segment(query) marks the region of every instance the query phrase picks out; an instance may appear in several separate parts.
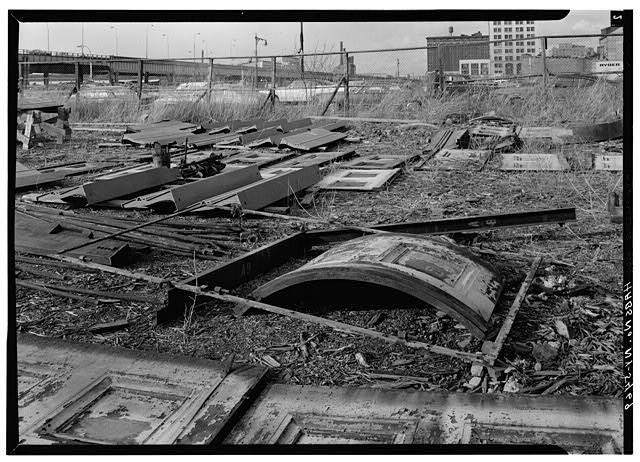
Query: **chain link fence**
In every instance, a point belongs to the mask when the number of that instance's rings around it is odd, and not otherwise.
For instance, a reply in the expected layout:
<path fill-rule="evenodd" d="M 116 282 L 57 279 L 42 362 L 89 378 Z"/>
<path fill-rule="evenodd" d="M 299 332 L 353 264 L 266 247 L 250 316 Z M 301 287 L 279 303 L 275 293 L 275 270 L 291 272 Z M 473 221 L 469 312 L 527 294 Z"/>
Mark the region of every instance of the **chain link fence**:
<path fill-rule="evenodd" d="M 380 50 L 364 50 L 263 57 L 258 56 L 201 58 L 147 59 L 20 50 L 17 81 L 20 100 L 60 100 L 77 90 L 76 101 L 102 103 L 116 101 L 146 110 L 152 107 L 201 103 L 282 109 L 302 106 L 309 115 L 331 114 L 335 115 L 414 118 L 421 117 L 432 100 L 463 95 L 513 95 L 531 88 L 579 87 L 590 86 L 602 80 L 612 84 L 619 83 L 623 76 L 622 33 L 605 35 L 539 37 L 509 40 L 461 42 L 426 46 Z"/>

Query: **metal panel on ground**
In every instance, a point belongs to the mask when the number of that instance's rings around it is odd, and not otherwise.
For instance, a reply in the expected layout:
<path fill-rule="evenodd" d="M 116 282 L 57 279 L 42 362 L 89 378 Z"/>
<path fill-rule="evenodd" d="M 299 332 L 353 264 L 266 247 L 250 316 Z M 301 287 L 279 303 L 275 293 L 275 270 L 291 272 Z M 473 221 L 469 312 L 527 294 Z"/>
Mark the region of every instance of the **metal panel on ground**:
<path fill-rule="evenodd" d="M 491 152 L 487 150 L 453 149 L 444 148 L 439 151 L 429 160 L 421 165 L 414 168 L 414 170 L 476 170 L 478 171 L 482 169 L 490 157 Z"/>
<path fill-rule="evenodd" d="M 29 335 L 18 334 L 18 360 L 19 428 L 20 438 L 29 444 L 52 444 L 68 442 L 79 444 L 209 444 L 219 442 L 219 432 L 237 412 L 240 405 L 263 379 L 266 369 L 261 367 L 233 367 L 229 364 L 200 359 L 181 357 L 51 339 Z"/>
<path fill-rule="evenodd" d="M 604 155 L 595 155 L 595 170 L 618 171 L 623 171 L 623 156 L 621 155 L 612 156 Z"/>
<path fill-rule="evenodd" d="M 548 139 L 558 144 L 565 143 L 581 143 L 596 142 L 623 137 L 623 118 L 615 121 L 602 123 L 575 125 L 568 128 L 562 127 L 522 127 L 519 132 L 519 137 L 523 139 Z"/>
<path fill-rule="evenodd" d="M 88 242 L 94 237 L 101 237 L 103 233 L 88 233 L 84 232 L 20 213 L 15 213 L 15 250 L 43 256 L 56 254 L 66 248 Z M 79 258 L 84 260 L 111 266 L 121 266 L 129 260 L 130 252 L 128 244 L 120 240 L 111 239 L 88 245 L 67 253 L 67 255 Z"/>
<path fill-rule="evenodd" d="M 201 213 L 210 211 L 220 206 L 236 204 L 241 205 L 244 209 L 253 210 L 258 210 L 280 200 L 309 187 L 317 183 L 321 178 L 318 166 L 309 166 L 309 167 L 298 169 L 287 169 L 282 173 L 276 175 L 223 194 L 210 200 L 211 206 L 204 206 L 194 209 L 192 213 Z"/>
<path fill-rule="evenodd" d="M 166 167 L 154 168 L 150 164 L 137 168 L 99 177 L 92 182 L 82 185 L 87 202 L 89 205 L 121 197 L 141 191 L 173 182 L 180 178 L 180 169 L 170 169 Z"/>
<path fill-rule="evenodd" d="M 502 290 L 502 278 L 493 268 L 469 252 L 443 238 L 431 238 L 389 234 L 380 234 L 356 239 L 336 246 L 300 268 L 277 278 L 256 289 L 252 294 L 259 300 L 277 300 L 274 304 L 286 306 L 292 304 L 286 295 L 293 289 L 309 288 L 321 281 L 347 281 L 355 283 L 364 283 L 399 291 L 452 316 L 465 326 L 476 337 L 483 338 L 488 327 L 488 322 Z"/>
<path fill-rule="evenodd" d="M 188 182 L 182 185 L 175 186 L 168 190 L 139 197 L 122 205 L 123 208 L 150 208 L 166 210 L 182 210 L 196 203 L 261 180 L 261 175 L 256 165 L 247 167 L 226 170 L 211 177 Z"/>
<path fill-rule="evenodd" d="M 307 151 L 323 146 L 325 146 L 343 139 L 347 136 L 345 133 L 338 133 L 329 131 L 321 128 L 307 130 L 303 133 L 283 137 L 280 141 L 280 146 L 287 146 L 296 149 Z"/>
<path fill-rule="evenodd" d="M 374 191 L 382 188 L 390 181 L 402 171 L 397 167 L 396 169 L 373 170 L 358 170 L 352 169 L 336 171 L 325 177 L 318 185 L 319 189 L 334 190 Z"/>
<path fill-rule="evenodd" d="M 571 169 L 565 158 L 560 154 L 541 153 L 531 154 L 525 153 L 523 154 L 501 154 L 501 170 L 527 171 L 531 170 L 550 171 L 565 171 Z"/>
<path fill-rule="evenodd" d="M 504 444 L 556 445 L 570 453 L 621 453 L 623 447 L 622 400 L 587 396 L 530 396 L 429 392 L 346 387 L 323 387 L 275 384 L 269 384 L 225 439 L 224 444 L 471 444 Z"/>
<path fill-rule="evenodd" d="M 405 157 L 396 156 L 375 155 L 371 156 L 361 157 L 341 164 L 339 168 L 364 169 L 390 169 L 404 166 L 406 162 Z"/>
<path fill-rule="evenodd" d="M 334 152 L 317 152 L 304 154 L 295 158 L 279 163 L 279 167 L 287 167 L 300 168 L 312 165 L 317 165 L 319 168 L 329 164 L 350 158 L 355 154 L 355 148 L 342 151 Z"/>

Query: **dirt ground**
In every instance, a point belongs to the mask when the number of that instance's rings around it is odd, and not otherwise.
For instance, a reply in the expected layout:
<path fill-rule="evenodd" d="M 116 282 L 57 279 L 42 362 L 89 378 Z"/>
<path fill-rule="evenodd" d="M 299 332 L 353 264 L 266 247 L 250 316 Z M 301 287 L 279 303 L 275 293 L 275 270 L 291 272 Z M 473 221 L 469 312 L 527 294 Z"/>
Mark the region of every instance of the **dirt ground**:
<path fill-rule="evenodd" d="M 298 384 L 337 385 L 453 391 L 620 396 L 622 392 L 622 225 L 611 224 L 607 208 L 608 193 L 622 190 L 622 173 L 578 169 L 570 172 L 500 172 L 496 158 L 481 171 L 414 171 L 410 166 L 384 190 L 374 193 L 354 192 L 318 193 L 310 210 L 292 209 L 292 215 L 320 217 L 348 224 L 364 225 L 567 207 L 576 207 L 577 221 L 563 225 L 530 226 L 477 233 L 459 241 L 501 271 L 506 284 L 491 321 L 498 329 L 536 255 L 543 257 L 542 265 L 521 309 L 497 363 L 498 375 L 473 388 L 465 386 L 471 377 L 469 364 L 455 359 L 392 345 L 273 314 L 252 314 L 237 318 L 224 303 L 212 303 L 196 308 L 189 323 L 182 320 L 155 326 L 156 305 L 107 299 L 95 305 L 16 287 L 16 318 L 18 331 L 73 340 L 216 359 L 235 354 L 235 361 L 273 365 L 269 375 L 276 382 Z M 482 344 L 452 319 L 423 306 L 342 306 L 339 312 L 327 306 L 327 318 L 396 335 L 470 352 L 479 351 Z M 17 160 L 32 167 L 78 160 L 122 159 L 138 148 L 97 148 L 98 142 L 117 139 L 116 134 L 75 131 L 71 142 L 57 148 L 53 142 L 26 152 L 17 149 Z M 418 154 L 434 130 L 416 126 L 369 124 L 350 128 L 350 135 L 361 139 L 351 144 L 359 154 Z M 64 280 L 15 271 L 18 278 L 95 289 L 156 295 L 157 287 L 115 275 L 24 264 L 45 273 L 57 272 Z M 184 258 L 155 250 L 126 269 L 180 281 L 215 265 L 219 262 Z M 242 245 L 247 252 L 298 230 L 299 224 L 271 219 L 245 219 L 258 233 L 258 243 Z M 315 249 L 304 259 L 295 259 L 231 291 L 244 297 L 264 282 L 300 266 L 323 250 Z M 570 158 L 621 147 L 621 141 L 567 146 L 561 149 Z M 129 329 L 102 335 L 86 332 L 91 325 L 124 318 L 133 321 Z M 151 213 L 86 208 L 77 213 L 156 217 Z M 235 221 L 230 218 L 183 217 L 183 221 Z M 67 178 L 65 186 L 83 183 L 88 176 Z"/>

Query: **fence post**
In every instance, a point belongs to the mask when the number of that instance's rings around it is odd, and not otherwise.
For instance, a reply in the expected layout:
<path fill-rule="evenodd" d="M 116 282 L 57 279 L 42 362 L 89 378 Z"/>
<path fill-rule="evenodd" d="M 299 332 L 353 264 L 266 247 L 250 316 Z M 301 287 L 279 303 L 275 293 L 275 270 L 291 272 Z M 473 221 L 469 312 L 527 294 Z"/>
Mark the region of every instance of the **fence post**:
<path fill-rule="evenodd" d="M 143 60 L 139 60 L 138 69 L 138 99 L 140 102 L 142 95 L 143 75 Z"/>
<path fill-rule="evenodd" d="M 75 74 L 76 88 L 79 93 L 80 89 L 82 82 L 82 73 L 80 64 L 77 60 L 74 64 L 75 70 Z"/>
<path fill-rule="evenodd" d="M 271 99 L 272 111 L 275 112 L 276 92 L 276 57 L 272 57 L 272 78 Z"/>
<path fill-rule="evenodd" d="M 543 83 L 543 87 L 546 88 L 548 75 L 547 71 L 546 58 L 546 37 L 545 39 L 544 37 L 540 39 L 541 43 L 541 47 L 542 67 L 542 73 L 543 77 L 542 81 Z"/>
<path fill-rule="evenodd" d="M 209 101 L 211 100 L 211 96 L 214 77 L 214 69 L 213 58 L 209 58 L 209 71 L 208 92 L 208 97 Z"/>
<path fill-rule="evenodd" d="M 345 81 L 344 80 L 345 92 L 345 115 L 349 117 L 350 109 L 349 86 L 350 71 L 349 64 L 349 56 L 345 49 L 344 56 L 345 54 L 345 73 L 344 77 Z"/>
<path fill-rule="evenodd" d="M 49 88 L 49 72 L 43 72 L 44 86 L 47 91 Z"/>

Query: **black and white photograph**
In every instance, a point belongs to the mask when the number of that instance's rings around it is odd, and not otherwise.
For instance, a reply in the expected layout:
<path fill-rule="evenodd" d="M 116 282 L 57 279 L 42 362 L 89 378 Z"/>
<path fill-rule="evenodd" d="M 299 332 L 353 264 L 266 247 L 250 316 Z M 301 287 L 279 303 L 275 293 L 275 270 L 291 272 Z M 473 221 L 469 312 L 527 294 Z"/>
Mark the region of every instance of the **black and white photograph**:
<path fill-rule="evenodd" d="M 633 453 L 632 234 L 633 11 L 602 3 L 598 9 L 414 9 L 374 3 L 369 10 L 312 9 L 184 10 L 7 9 L 7 194 L 6 453 L 31 455 L 78 454 L 627 454 Z"/>

